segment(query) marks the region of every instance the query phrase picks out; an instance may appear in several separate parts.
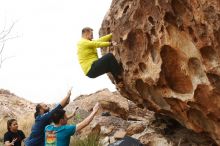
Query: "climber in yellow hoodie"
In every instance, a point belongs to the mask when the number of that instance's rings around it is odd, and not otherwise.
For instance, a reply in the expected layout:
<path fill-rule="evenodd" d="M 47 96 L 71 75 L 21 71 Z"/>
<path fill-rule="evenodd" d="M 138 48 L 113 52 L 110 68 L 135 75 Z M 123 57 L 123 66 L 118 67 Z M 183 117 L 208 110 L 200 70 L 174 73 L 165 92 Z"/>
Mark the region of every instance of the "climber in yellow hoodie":
<path fill-rule="evenodd" d="M 106 73 L 110 72 L 113 76 L 117 84 L 121 83 L 121 68 L 116 59 L 112 53 L 108 53 L 103 56 L 100 58 L 98 58 L 97 49 L 98 48 L 102 47 L 106 47 L 116 45 L 116 43 L 110 41 L 112 37 L 112 34 L 109 34 L 102 37 L 97 40 L 93 40 L 93 29 L 88 27 L 86 27 L 82 29 L 82 37 L 80 41 L 79 41 L 77 45 L 78 49 L 77 56 L 78 54 L 78 59 L 82 69 L 85 75 L 91 78 L 95 78 Z"/>

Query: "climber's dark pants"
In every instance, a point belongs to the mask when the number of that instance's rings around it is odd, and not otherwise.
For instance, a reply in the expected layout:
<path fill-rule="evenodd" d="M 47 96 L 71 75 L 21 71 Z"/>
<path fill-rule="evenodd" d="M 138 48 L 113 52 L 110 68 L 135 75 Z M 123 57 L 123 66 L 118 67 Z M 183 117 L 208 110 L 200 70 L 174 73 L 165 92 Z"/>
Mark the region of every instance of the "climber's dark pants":
<path fill-rule="evenodd" d="M 113 54 L 109 53 L 105 55 L 98 59 L 99 60 L 94 61 L 91 67 L 91 68 L 87 74 L 87 76 L 91 78 L 95 78 L 99 76 L 104 74 L 105 73 L 111 72 L 111 73 L 115 79 L 117 83 L 119 81 L 118 76 L 119 75 L 121 74 L 121 68 Z"/>

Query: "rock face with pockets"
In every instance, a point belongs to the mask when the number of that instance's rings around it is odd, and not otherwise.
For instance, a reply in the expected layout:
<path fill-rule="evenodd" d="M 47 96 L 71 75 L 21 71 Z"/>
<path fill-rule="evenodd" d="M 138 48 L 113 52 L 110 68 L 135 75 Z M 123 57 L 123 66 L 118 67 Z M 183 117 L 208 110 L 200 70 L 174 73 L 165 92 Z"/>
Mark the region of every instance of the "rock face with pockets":
<path fill-rule="evenodd" d="M 102 49 L 102 54 L 110 52 L 114 54 L 123 67 L 123 79 L 124 87 L 119 90 L 122 95 L 138 104 L 156 112 L 165 114 L 177 120 L 184 126 L 197 132 L 206 132 L 220 145 L 220 0 L 124 0 L 113 0 L 109 10 L 104 18 L 100 31 L 100 36 L 107 34 L 111 32 L 113 36 L 112 40 L 118 42 L 117 46 Z"/>

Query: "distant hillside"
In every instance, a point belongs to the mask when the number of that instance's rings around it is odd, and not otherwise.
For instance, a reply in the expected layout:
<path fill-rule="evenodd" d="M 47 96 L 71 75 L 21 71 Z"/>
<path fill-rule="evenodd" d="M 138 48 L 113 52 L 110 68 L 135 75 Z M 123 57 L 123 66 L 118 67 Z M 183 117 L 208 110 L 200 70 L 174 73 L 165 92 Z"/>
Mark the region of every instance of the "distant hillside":
<path fill-rule="evenodd" d="M 16 118 L 21 115 L 25 115 L 33 112 L 35 108 L 35 104 L 23 98 L 19 97 L 7 90 L 1 89 L 0 90 L 0 119 L 7 118 L 5 119 L 12 118 Z"/>

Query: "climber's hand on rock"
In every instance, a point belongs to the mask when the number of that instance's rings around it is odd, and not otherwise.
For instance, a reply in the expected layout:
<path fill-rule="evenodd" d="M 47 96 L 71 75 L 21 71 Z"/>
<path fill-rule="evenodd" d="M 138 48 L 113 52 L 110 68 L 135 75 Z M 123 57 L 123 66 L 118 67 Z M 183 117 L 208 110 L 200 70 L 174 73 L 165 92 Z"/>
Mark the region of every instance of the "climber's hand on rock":
<path fill-rule="evenodd" d="M 118 45 L 117 42 L 113 41 L 111 43 L 112 46 L 117 46 Z"/>

